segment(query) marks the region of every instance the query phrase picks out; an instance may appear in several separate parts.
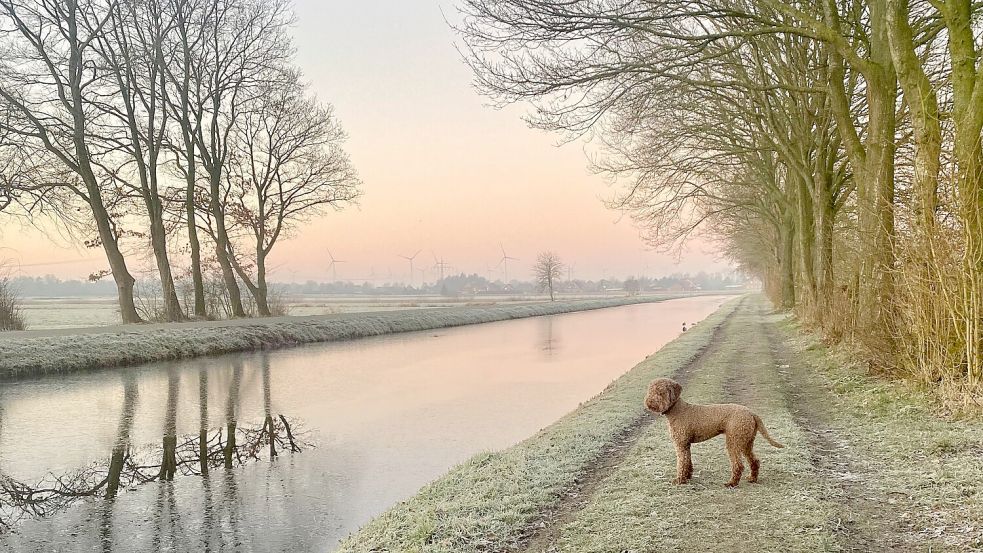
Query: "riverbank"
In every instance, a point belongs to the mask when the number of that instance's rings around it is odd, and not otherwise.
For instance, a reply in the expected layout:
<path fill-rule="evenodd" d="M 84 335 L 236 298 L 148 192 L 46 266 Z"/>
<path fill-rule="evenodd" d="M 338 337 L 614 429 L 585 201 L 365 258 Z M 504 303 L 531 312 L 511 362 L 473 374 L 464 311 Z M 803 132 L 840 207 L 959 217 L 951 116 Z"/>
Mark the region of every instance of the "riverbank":
<path fill-rule="evenodd" d="M 709 542 L 726 551 L 874 551 L 975 550 L 983 547 L 983 426 L 978 422 L 944 420 L 908 388 L 864 375 L 794 330 L 783 314 L 773 314 L 762 298 L 754 296 L 728 302 L 714 315 L 628 372 L 595 398 L 531 438 L 505 451 L 477 456 L 382 515 L 343 543 L 340 551 L 476 552 L 480 551 L 589 552 L 666 550 L 703 551 Z M 761 483 L 725 489 L 729 466 L 721 437 L 694 447 L 695 479 L 685 486 L 672 485 L 676 459 L 662 418 L 645 413 L 641 404 L 647 382 L 658 376 L 670 376 L 684 384 L 683 397 L 694 403 L 740 402 L 755 410 L 786 449 L 775 449 L 758 439 L 755 450 L 762 460 Z"/>
<path fill-rule="evenodd" d="M 567 301 L 501 306 L 474 306 L 317 316 L 139 325 L 62 330 L 0 333 L 0 379 L 4 379 L 132 365 L 143 363 L 237 352 L 278 348 L 301 344 L 341 340 L 565 313 L 676 299 L 686 295 L 674 295 Z"/>

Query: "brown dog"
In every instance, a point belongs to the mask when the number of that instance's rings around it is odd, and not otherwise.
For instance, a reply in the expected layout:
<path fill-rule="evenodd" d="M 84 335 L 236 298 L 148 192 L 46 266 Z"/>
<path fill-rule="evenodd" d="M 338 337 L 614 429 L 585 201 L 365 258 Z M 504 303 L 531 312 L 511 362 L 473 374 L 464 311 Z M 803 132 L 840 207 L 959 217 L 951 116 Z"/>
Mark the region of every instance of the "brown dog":
<path fill-rule="evenodd" d="M 753 443 L 758 431 L 775 448 L 785 447 L 770 437 L 761 419 L 745 406 L 733 404 L 692 405 L 680 399 L 682 386 L 670 378 L 658 378 L 651 383 L 645 401 L 645 406 L 651 411 L 666 415 L 669 431 L 677 452 L 677 476 L 674 482 L 682 485 L 692 478 L 691 444 L 702 442 L 721 434 L 726 435 L 726 446 L 731 462 L 732 476 L 726 487 L 738 486 L 744 467 L 741 460 L 741 454 L 747 457 L 752 471 L 747 481 L 753 483 L 757 481 L 761 461 L 753 453 Z"/>

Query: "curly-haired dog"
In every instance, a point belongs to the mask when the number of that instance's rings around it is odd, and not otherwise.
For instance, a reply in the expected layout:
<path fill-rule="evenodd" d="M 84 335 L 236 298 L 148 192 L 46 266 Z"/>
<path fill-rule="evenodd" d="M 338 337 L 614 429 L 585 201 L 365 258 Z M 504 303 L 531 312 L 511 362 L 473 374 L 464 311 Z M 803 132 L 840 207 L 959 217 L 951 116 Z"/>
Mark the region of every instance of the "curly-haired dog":
<path fill-rule="evenodd" d="M 731 462 L 732 476 L 726 487 L 738 486 L 744 467 L 741 460 L 742 453 L 749 460 L 751 471 L 747 481 L 753 483 L 757 481 L 761 461 L 753 453 L 753 443 L 758 431 L 775 448 L 785 447 L 770 437 L 760 417 L 745 406 L 734 404 L 693 405 L 680 399 L 682 386 L 670 378 L 658 378 L 651 383 L 644 404 L 650 411 L 666 415 L 669 431 L 677 452 L 677 476 L 674 482 L 678 484 L 686 483 L 692 476 L 693 469 L 690 450 L 690 445 L 708 440 L 720 434 L 725 434 L 727 451 Z"/>

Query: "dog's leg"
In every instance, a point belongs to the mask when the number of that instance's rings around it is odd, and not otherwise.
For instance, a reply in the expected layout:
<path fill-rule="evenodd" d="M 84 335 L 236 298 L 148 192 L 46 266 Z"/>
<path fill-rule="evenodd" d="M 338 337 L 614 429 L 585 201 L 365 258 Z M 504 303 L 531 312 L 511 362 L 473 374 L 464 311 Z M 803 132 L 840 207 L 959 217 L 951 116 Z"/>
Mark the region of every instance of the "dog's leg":
<path fill-rule="evenodd" d="M 685 477 L 687 480 L 692 479 L 693 473 L 693 466 L 692 462 L 690 446 L 688 444 L 686 447 L 686 458 Z"/>
<path fill-rule="evenodd" d="M 755 455 L 753 451 L 753 437 L 745 446 L 743 452 L 750 465 L 750 474 L 747 479 L 747 482 L 752 483 L 757 483 L 760 465 L 760 461 Z"/>
<path fill-rule="evenodd" d="M 690 443 L 682 443 L 676 442 L 677 464 L 677 476 L 673 483 L 680 484 L 685 484 L 692 476 L 692 465 L 690 447 Z"/>
<path fill-rule="evenodd" d="M 732 471 L 731 480 L 725 485 L 728 487 L 736 487 L 739 483 L 744 468 L 740 457 L 741 452 L 740 448 L 734 439 L 729 435 L 726 436 L 726 448 L 730 459 Z"/>

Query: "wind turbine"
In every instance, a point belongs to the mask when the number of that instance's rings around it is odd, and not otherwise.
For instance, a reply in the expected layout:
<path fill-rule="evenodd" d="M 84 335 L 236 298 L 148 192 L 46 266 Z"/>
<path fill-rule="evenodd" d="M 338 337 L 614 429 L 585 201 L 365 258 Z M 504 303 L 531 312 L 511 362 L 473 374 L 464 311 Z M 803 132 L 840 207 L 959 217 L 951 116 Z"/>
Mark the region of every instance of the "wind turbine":
<path fill-rule="evenodd" d="M 520 259 L 508 256 L 502 244 L 499 244 L 503 255 L 501 259 L 499 264 L 503 266 L 503 279 L 506 286 L 509 282 L 508 277 L 507 266 L 509 260 L 516 261 Z"/>
<path fill-rule="evenodd" d="M 329 267 L 332 271 L 332 278 L 334 282 L 337 282 L 336 265 L 340 263 L 344 263 L 348 261 L 335 259 L 331 251 L 327 249 L 327 251 L 331 260 Z"/>
<path fill-rule="evenodd" d="M 413 283 L 414 273 L 414 267 L 413 262 L 415 258 L 419 255 L 422 250 L 419 250 L 411 256 L 405 256 L 400 254 L 396 254 L 400 257 L 407 260 L 409 262 L 410 272 L 410 280 L 409 284 L 412 288 Z"/>

